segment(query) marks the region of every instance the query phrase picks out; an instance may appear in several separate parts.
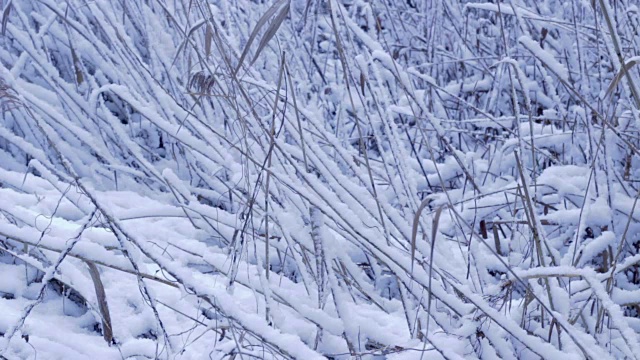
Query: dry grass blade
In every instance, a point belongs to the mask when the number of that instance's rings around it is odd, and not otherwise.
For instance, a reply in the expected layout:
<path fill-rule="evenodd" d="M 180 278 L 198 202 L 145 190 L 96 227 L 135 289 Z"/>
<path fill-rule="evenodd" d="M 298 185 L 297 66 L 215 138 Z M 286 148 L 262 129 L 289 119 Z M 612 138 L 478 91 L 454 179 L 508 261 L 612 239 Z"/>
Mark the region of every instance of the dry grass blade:
<path fill-rule="evenodd" d="M 427 317 L 426 334 L 428 334 L 431 316 L 430 315 L 432 299 L 433 299 L 431 290 L 432 286 L 433 274 L 433 263 L 436 238 L 441 214 L 444 207 L 442 204 L 436 211 L 433 221 L 432 228 L 432 234 L 429 265 L 429 277 L 428 281 L 429 293 L 427 309 Z"/>
<path fill-rule="evenodd" d="M 205 32 L 205 53 L 206 57 L 209 57 L 211 52 L 211 46 L 213 35 L 213 29 L 210 24 L 207 24 Z"/>
<path fill-rule="evenodd" d="M 103 337 L 108 344 L 111 344 L 113 340 L 113 331 L 111 319 L 104 286 L 101 280 L 99 271 L 95 263 L 89 261 L 85 261 L 89 269 L 89 272 L 93 282 L 95 290 L 102 321 Z"/>
<path fill-rule="evenodd" d="M 605 98 L 609 98 L 619 83 L 628 71 L 634 67 L 640 61 L 640 57 L 635 57 L 628 60 L 622 67 L 612 80 L 605 94 Z"/>
<path fill-rule="evenodd" d="M 5 5 L 3 11 L 1 27 L 1 34 L 4 35 L 6 34 L 6 28 L 8 23 L 8 19 L 11 11 L 12 1 L 13 0 L 9 0 Z"/>
<path fill-rule="evenodd" d="M 70 47 L 74 67 L 75 71 L 77 85 L 81 85 L 83 83 L 84 79 L 83 73 L 82 71 L 80 59 L 79 59 L 75 50 L 74 47 Z"/>
<path fill-rule="evenodd" d="M 174 66 L 181 52 L 186 45 L 188 43 L 191 36 L 195 31 L 207 23 L 205 20 L 201 20 L 191 27 L 189 31 L 187 32 L 183 41 L 178 47 L 176 53 L 176 54 L 172 62 L 172 67 Z"/>
<path fill-rule="evenodd" d="M 292 99 L 293 107 L 294 107 L 298 130 L 300 138 L 300 146 L 302 153 L 306 172 L 309 172 L 309 167 L 307 159 L 306 151 L 306 147 L 304 141 L 301 119 L 300 118 L 300 111 L 297 102 L 295 92 L 295 88 L 293 84 L 291 76 L 289 72 L 285 62 L 285 69 Z"/>
<path fill-rule="evenodd" d="M 252 65 L 257 59 L 260 54 L 264 48 L 273 37 L 281 25 L 288 14 L 290 6 L 288 2 L 280 11 L 271 23 L 268 28 L 261 40 L 254 56 L 249 65 Z"/>
<path fill-rule="evenodd" d="M 306 23 L 310 7 L 311 7 L 312 0 L 307 0 L 303 14 L 303 18 L 302 20 L 303 28 L 306 24 Z"/>
<path fill-rule="evenodd" d="M 237 74 L 243 63 L 249 51 L 251 46 L 255 40 L 258 34 L 270 18 L 272 18 L 275 13 L 284 6 L 288 10 L 290 4 L 289 0 L 279 0 L 267 10 L 267 12 L 261 17 L 251 33 L 238 62 L 237 66 L 234 73 Z M 267 32 L 268 33 L 273 27 L 275 23 L 275 19 L 273 24 L 271 24 Z M 254 57 L 254 61 L 260 52 L 261 51 L 257 51 Z M 281 17 L 282 11 L 278 14 L 278 18 Z M 279 26 L 279 24 L 273 32 L 275 32 Z M 266 36 L 269 34 L 265 34 L 265 38 Z M 280 19 L 280 24 L 282 21 Z"/>
<path fill-rule="evenodd" d="M 415 259 L 416 245 L 417 232 L 419 224 L 419 219 L 422 212 L 425 207 L 430 203 L 431 199 L 427 199 L 423 200 L 416 212 L 414 216 L 412 228 L 411 247 L 411 269 L 412 273 Z"/>

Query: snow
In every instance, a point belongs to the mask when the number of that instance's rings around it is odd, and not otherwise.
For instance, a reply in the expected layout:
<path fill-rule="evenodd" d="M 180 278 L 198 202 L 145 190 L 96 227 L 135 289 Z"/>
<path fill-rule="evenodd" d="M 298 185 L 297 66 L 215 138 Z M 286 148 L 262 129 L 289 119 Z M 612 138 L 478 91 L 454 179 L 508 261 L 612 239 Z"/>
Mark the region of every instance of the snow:
<path fill-rule="evenodd" d="M 565 66 L 559 62 L 547 51 L 541 48 L 539 44 L 529 37 L 523 36 L 517 40 L 528 50 L 557 76 L 564 81 L 568 81 L 568 72 Z"/>
<path fill-rule="evenodd" d="M 637 202 L 639 112 L 627 80 L 607 97 L 601 96 L 620 73 L 620 61 L 626 59 L 631 80 L 637 78 L 631 35 L 638 16 L 636 5 L 593 9 L 589 2 L 523 1 L 513 3 L 436 1 L 374 2 L 355 0 L 194 1 L 190 2 L 14 0 L 5 4 L 0 52 L 0 354 L 9 359 L 475 359 L 595 359 L 638 358 L 640 283 L 638 245 L 640 213 Z M 252 54 L 258 43 L 265 44 L 255 62 L 235 71 L 244 50 Z M 606 15 L 612 19 L 617 34 L 609 34 Z M 275 16 L 278 9 L 289 9 L 284 18 Z"/>

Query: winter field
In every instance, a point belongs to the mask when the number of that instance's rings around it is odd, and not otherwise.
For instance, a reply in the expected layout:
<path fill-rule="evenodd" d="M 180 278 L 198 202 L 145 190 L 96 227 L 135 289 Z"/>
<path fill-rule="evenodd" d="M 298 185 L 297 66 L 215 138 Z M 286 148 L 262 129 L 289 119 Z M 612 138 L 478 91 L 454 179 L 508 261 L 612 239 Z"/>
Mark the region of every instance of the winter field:
<path fill-rule="evenodd" d="M 236 359 L 561 359 L 640 359 L 640 76 L 640 10 L 633 0 L 171 0 L 0 0 L 0 359 Z"/>

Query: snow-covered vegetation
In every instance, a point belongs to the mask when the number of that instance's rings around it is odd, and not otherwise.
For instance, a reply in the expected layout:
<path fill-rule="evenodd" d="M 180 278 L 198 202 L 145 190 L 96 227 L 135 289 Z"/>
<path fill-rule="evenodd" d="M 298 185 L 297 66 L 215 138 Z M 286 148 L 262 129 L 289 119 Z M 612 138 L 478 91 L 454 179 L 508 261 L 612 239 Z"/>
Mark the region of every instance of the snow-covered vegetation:
<path fill-rule="evenodd" d="M 629 0 L 126 0 L 2 0 L 1 5 L 0 70 L 0 358 L 13 359 L 579 359 L 640 358 L 640 95 L 636 52 L 640 49 L 640 10 Z"/>

